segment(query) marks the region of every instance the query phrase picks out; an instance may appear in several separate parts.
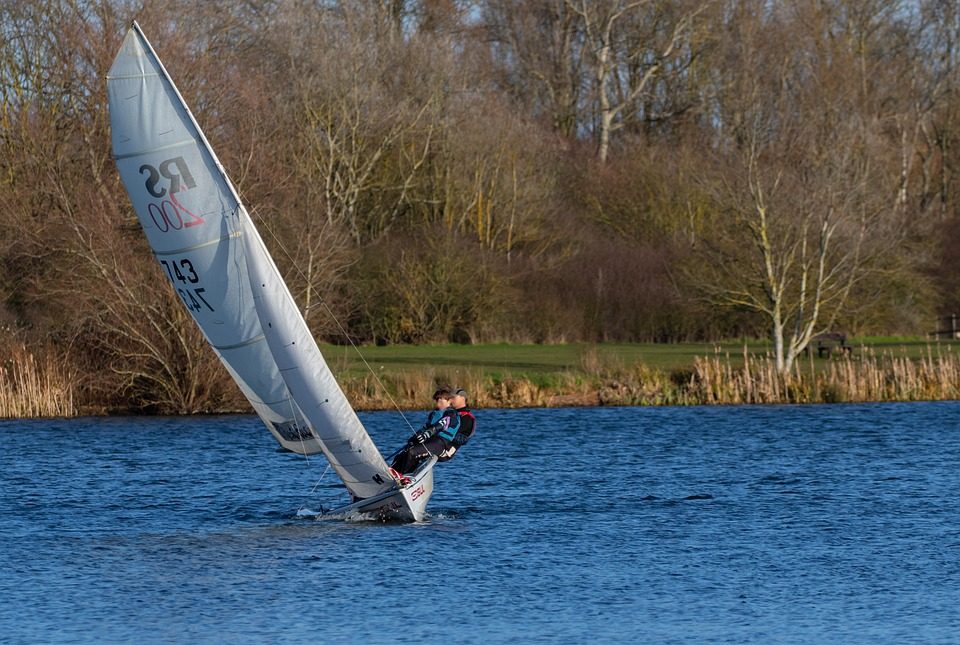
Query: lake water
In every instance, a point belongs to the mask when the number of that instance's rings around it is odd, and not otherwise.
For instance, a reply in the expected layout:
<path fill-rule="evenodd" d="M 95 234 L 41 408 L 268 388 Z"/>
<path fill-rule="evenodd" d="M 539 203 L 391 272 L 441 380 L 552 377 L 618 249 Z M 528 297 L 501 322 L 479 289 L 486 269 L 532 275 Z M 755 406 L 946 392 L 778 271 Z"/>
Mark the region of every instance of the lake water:
<path fill-rule="evenodd" d="M 345 499 L 325 460 L 283 454 L 254 417 L 85 419 L 0 422 L 0 641 L 7 642 L 433 642 L 716 642 L 947 643 L 960 639 L 960 403 L 689 408 L 621 408 L 478 411 L 478 436 L 454 461 L 438 466 L 429 522 L 406 525 L 314 519 L 319 508 Z M 378 444 L 387 452 L 406 438 L 397 413 L 361 414 Z"/>

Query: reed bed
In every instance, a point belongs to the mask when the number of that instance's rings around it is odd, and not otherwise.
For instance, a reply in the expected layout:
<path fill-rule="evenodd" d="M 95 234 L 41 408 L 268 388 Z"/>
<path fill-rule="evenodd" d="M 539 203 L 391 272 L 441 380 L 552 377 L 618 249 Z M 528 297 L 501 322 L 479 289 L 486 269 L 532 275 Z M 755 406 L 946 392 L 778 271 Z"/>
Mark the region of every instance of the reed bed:
<path fill-rule="evenodd" d="M 454 373 L 427 368 L 388 374 L 368 375 L 344 380 L 342 387 L 349 400 L 357 409 L 398 409 L 405 410 L 432 408 L 431 394 L 438 385 L 443 384 L 465 388 L 470 396 L 470 405 L 478 407 L 544 407 L 550 405 L 564 404 L 569 405 L 577 402 L 577 397 L 590 396 L 586 388 L 577 388 L 571 375 L 562 375 L 556 385 L 544 385 L 524 376 L 489 374 L 480 369 L 458 370 Z"/>
<path fill-rule="evenodd" d="M 7 350 L 0 367 L 0 418 L 68 417 L 77 415 L 75 403 L 76 378 L 61 361 L 56 360 L 49 353 L 38 358 L 23 346 L 16 346 Z"/>
<path fill-rule="evenodd" d="M 813 400 L 809 383 L 798 369 L 792 374 L 785 376 L 779 373 L 774 359 L 766 356 L 757 358 L 745 353 L 742 367 L 734 368 L 729 356 L 699 357 L 695 359 L 687 390 L 688 399 L 694 404 L 756 404 L 809 402 Z"/>
<path fill-rule="evenodd" d="M 931 348 L 919 359 L 888 352 L 878 355 L 864 348 L 855 357 L 845 356 L 826 362 L 807 357 L 798 361 L 788 375 L 780 374 L 772 356 L 756 356 L 745 352 L 735 360 L 728 353 L 696 358 L 691 369 L 666 372 L 639 364 L 625 365 L 615 360 L 603 362 L 592 352 L 583 357 L 580 371 L 567 371 L 536 379 L 520 375 L 488 374 L 478 369 L 453 374 L 426 370 L 381 377 L 381 384 L 369 376 L 345 384 L 348 396 L 358 408 L 383 409 L 395 405 L 403 410 L 428 407 L 430 394 L 437 383 L 450 383 L 467 389 L 471 394 L 471 405 L 478 407 L 550 407 L 608 405 L 697 405 L 867 402 L 960 399 L 960 358 L 948 347 L 944 350 Z M 384 388 L 392 394 L 386 398 Z"/>
<path fill-rule="evenodd" d="M 690 400 L 705 404 L 874 402 L 934 400 L 955 400 L 960 394 L 960 359 L 948 346 L 945 350 L 928 348 L 927 354 L 918 359 L 886 352 L 879 355 L 869 350 L 863 350 L 855 357 L 846 356 L 830 361 L 825 369 L 816 370 L 812 359 L 797 362 L 789 375 L 779 374 L 772 357 L 743 356 L 743 367 L 733 368 L 729 357 L 697 358 L 688 388 Z"/>
<path fill-rule="evenodd" d="M 867 354 L 860 361 L 846 360 L 832 363 L 823 380 L 823 386 L 829 395 L 826 400 L 834 400 L 855 402 L 864 401 L 891 401 L 952 400 L 958 398 L 960 382 L 960 358 L 948 348 L 946 352 L 929 350 L 926 356 L 916 360 L 887 353 L 880 356 Z"/>
<path fill-rule="evenodd" d="M 343 383 L 344 392 L 357 409 L 418 409 L 431 406 L 430 396 L 437 385 L 442 383 L 464 388 L 470 393 L 469 404 L 476 408 L 563 407 L 605 405 L 652 405 L 689 403 L 685 388 L 670 380 L 672 376 L 639 364 L 627 367 L 617 363 L 599 364 L 594 357 L 588 359 L 581 371 L 567 370 L 537 377 L 472 369 L 447 372 L 428 369 L 347 379 Z"/>
<path fill-rule="evenodd" d="M 342 387 L 355 408 L 369 410 L 422 410 L 431 407 L 430 395 L 440 383 L 466 388 L 471 406 L 476 408 L 557 407 L 608 405 L 632 406 L 858 402 L 960 399 L 960 357 L 951 347 L 931 346 L 920 357 L 890 352 L 878 354 L 862 347 L 853 355 L 826 361 L 804 356 L 787 376 L 778 372 L 772 356 L 751 354 L 745 348 L 741 356 L 719 352 L 695 359 L 689 368 L 655 369 L 638 362 L 629 363 L 585 349 L 578 366 L 555 372 L 520 374 L 480 367 L 462 368 L 426 367 L 400 371 L 383 370 L 342 379 Z M 77 401 L 80 391 L 89 393 L 91 388 L 81 388 L 78 374 L 50 352 L 31 352 L 21 345 L 6 349 L 0 356 L 0 418 L 76 416 L 79 409 L 91 409 L 92 401 Z"/>

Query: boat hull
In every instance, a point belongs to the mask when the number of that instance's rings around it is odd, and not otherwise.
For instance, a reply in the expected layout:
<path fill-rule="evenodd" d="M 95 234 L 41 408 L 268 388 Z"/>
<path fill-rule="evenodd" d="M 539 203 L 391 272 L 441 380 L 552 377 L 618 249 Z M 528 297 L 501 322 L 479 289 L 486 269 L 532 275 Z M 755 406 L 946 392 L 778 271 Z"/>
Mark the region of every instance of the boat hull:
<path fill-rule="evenodd" d="M 432 494 L 434 485 L 433 476 L 433 468 L 437 461 L 437 457 L 432 457 L 409 475 L 411 481 L 403 487 L 399 487 L 375 496 L 358 501 L 351 504 L 324 512 L 320 517 L 358 515 L 370 515 L 382 520 L 409 521 L 419 522 L 425 518 L 427 504 Z"/>

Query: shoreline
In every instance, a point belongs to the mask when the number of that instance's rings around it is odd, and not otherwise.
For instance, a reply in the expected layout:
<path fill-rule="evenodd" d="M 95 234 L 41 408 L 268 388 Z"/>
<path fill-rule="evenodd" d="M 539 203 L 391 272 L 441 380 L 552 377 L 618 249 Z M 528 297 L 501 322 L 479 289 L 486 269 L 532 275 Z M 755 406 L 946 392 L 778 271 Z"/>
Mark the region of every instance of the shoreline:
<path fill-rule="evenodd" d="M 627 366 L 617 361 L 584 361 L 579 367 L 521 373 L 482 366 L 449 368 L 426 365 L 410 369 L 384 369 L 378 374 L 359 374 L 340 369 L 340 387 L 356 411 L 417 410 L 428 407 L 429 394 L 440 382 L 466 388 L 470 406 L 477 409 L 558 408 L 618 406 L 669 406 L 767 404 L 868 403 L 960 400 L 960 354 L 931 348 L 924 355 L 912 356 L 862 351 L 859 355 L 798 362 L 788 375 L 778 372 L 771 356 L 716 354 L 709 358 L 695 357 L 690 367 L 653 368 L 640 361 Z M 62 366 L 36 360 L 29 354 L 19 367 L 0 369 L 0 419 L 67 418 L 82 416 L 161 416 L 253 413 L 225 371 L 208 384 L 204 396 L 185 403 L 156 401 L 148 404 L 117 392 L 102 403 L 90 384 L 84 384 Z"/>
<path fill-rule="evenodd" d="M 742 406 L 756 407 L 771 406 L 830 406 L 939 403 L 960 402 L 959 398 L 908 399 L 898 400 L 827 401 L 743 403 L 699 403 L 695 402 L 684 404 L 672 403 L 650 404 L 590 403 L 563 403 L 542 405 L 488 406 L 481 407 L 467 406 L 472 410 L 510 410 L 533 409 L 554 410 L 580 408 L 624 407 L 631 408 L 680 407 L 719 407 Z M 0 422 L 8 422 L 42 420 L 62 420 L 92 418 L 104 419 L 130 417 L 190 417 L 255 416 L 255 411 L 250 410 L 225 410 L 204 412 L 176 413 L 149 412 L 130 410 L 78 410 L 76 414 L 64 416 L 0 417 Z M 357 413 L 383 412 L 398 412 L 391 404 L 379 407 L 354 408 Z M 401 407 L 399 411 L 403 413 L 421 413 L 424 408 L 414 407 Z"/>

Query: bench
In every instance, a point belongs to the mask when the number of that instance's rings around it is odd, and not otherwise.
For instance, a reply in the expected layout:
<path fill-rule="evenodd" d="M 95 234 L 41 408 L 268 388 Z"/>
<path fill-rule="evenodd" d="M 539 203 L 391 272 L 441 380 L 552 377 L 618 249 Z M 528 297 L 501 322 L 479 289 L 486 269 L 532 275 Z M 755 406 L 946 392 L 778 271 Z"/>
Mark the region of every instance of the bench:
<path fill-rule="evenodd" d="M 829 357 L 836 351 L 846 355 L 851 355 L 853 348 L 846 343 L 846 335 L 842 333 L 832 332 L 817 334 L 811 340 L 811 344 L 815 342 L 818 356 L 819 358 Z"/>
<path fill-rule="evenodd" d="M 948 317 L 942 317 L 937 319 L 938 329 L 930 334 L 938 339 L 960 339 L 960 329 L 958 329 L 958 324 L 957 315 L 954 314 Z"/>

